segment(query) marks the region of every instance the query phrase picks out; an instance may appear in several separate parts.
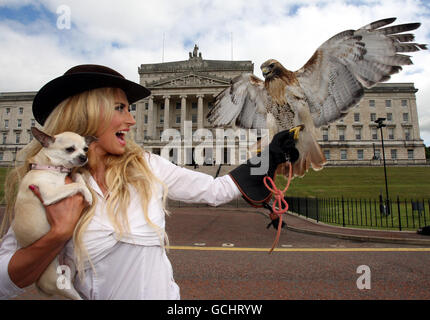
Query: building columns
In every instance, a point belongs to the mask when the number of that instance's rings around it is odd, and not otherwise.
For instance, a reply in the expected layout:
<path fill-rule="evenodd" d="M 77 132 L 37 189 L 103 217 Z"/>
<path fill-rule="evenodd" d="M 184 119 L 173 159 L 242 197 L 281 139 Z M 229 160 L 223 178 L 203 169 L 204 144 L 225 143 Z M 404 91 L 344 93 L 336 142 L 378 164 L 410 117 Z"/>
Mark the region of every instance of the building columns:
<path fill-rule="evenodd" d="M 136 125 L 133 127 L 135 131 L 135 137 L 136 141 L 140 142 L 144 140 L 144 136 L 143 132 L 144 126 L 142 126 L 143 122 L 144 115 L 143 115 L 145 108 L 145 101 L 138 101 L 140 102 L 136 102 Z"/>
<path fill-rule="evenodd" d="M 198 105 L 197 122 L 197 127 L 199 128 L 203 128 L 203 99 L 204 95 L 200 94 L 196 95 L 196 96 L 198 100 Z"/>
<path fill-rule="evenodd" d="M 170 126 L 170 96 L 168 95 L 164 96 L 163 95 L 164 101 L 164 121 L 163 130 L 165 130 L 169 128 Z"/>
<path fill-rule="evenodd" d="M 154 133 L 155 125 L 155 118 L 154 109 L 153 96 L 150 96 L 148 102 L 148 109 L 147 116 L 148 114 L 147 133 L 149 138 L 151 139 L 155 139 L 155 131 Z"/>
<path fill-rule="evenodd" d="M 185 95 L 180 95 L 181 101 L 181 134 L 183 137 L 184 133 L 184 123 L 186 120 L 187 109 L 186 108 L 186 100 L 187 96 Z"/>

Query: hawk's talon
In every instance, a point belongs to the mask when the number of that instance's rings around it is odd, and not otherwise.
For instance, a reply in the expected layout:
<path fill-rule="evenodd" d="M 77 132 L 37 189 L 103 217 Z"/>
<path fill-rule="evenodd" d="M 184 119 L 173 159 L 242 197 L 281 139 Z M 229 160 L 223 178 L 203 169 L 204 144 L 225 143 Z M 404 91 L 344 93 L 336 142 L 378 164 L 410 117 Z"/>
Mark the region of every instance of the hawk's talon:
<path fill-rule="evenodd" d="M 299 135 L 299 132 L 304 129 L 304 125 L 300 125 L 298 126 L 297 126 L 289 130 L 289 132 L 294 132 L 294 140 L 297 140 Z"/>

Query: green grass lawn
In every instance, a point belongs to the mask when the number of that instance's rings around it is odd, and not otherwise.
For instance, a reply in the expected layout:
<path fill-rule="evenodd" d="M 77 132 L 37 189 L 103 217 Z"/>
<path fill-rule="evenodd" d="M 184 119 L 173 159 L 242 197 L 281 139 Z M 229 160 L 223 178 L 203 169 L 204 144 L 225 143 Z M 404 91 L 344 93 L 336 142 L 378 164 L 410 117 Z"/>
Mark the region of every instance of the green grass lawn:
<path fill-rule="evenodd" d="M 373 228 L 385 228 L 398 229 L 398 222 L 400 217 L 402 229 L 414 229 L 422 225 L 427 225 L 430 221 L 428 200 L 430 200 L 430 167 L 388 167 L 387 172 L 390 198 L 394 201 L 391 215 L 387 217 L 380 214 L 378 198 L 381 193 L 385 196 L 384 167 L 327 167 L 320 171 L 311 170 L 302 178 L 296 178 L 291 181 L 290 187 L 285 196 L 290 197 L 302 197 L 326 199 L 319 212 L 320 220 L 335 224 L 343 224 L 356 227 L 360 225 Z M 425 200 L 426 215 L 419 215 L 416 211 L 412 213 L 411 200 Z M 0 196 L 3 200 L 4 180 L 7 172 L 7 168 L 0 168 Z M 277 176 L 276 182 L 279 188 L 284 189 L 286 182 L 285 176 Z M 341 215 L 341 207 L 339 202 L 343 195 L 345 202 L 344 206 L 346 214 L 344 219 L 339 219 Z M 398 206 L 395 202 L 398 195 L 401 201 Z M 353 210 L 357 213 L 352 214 Z M 352 203 L 353 199 L 357 201 Z"/>
<path fill-rule="evenodd" d="M 320 198 L 339 197 L 363 199 L 376 199 L 381 192 L 385 199 L 385 188 L 384 171 L 383 167 L 327 167 L 322 170 L 318 171 L 309 170 L 307 174 L 302 178 L 296 178 L 291 181 L 290 186 L 287 192 L 287 196 L 296 197 L 316 197 Z M 390 198 L 394 199 L 398 196 L 402 199 L 426 199 L 430 198 L 430 167 L 387 167 L 387 174 L 388 186 Z M 286 181 L 285 177 L 277 176 L 276 180 L 278 187 L 284 188 Z"/>
<path fill-rule="evenodd" d="M 381 192 L 385 196 L 385 184 L 383 167 L 327 167 L 322 170 L 318 171 L 309 170 L 307 174 L 302 178 L 296 178 L 291 181 L 290 187 L 287 192 L 287 196 L 298 197 L 316 197 L 320 198 L 339 197 L 363 199 L 376 199 Z M 394 199 L 398 196 L 402 199 L 409 199 L 413 198 L 424 199 L 430 198 L 430 167 L 387 167 L 388 184 L 390 197 Z M 6 168 L 0 168 L 0 197 L 3 198 L 4 182 L 7 170 Z M 278 187 L 284 188 L 287 179 L 278 175 L 276 180 Z"/>
<path fill-rule="evenodd" d="M 383 167 L 327 167 L 320 171 L 311 170 L 302 178 L 296 178 L 292 180 L 285 196 L 303 198 L 319 198 L 319 220 L 329 223 L 357 227 L 399 229 L 399 221 L 403 230 L 412 230 L 430 223 L 429 207 L 430 193 L 430 167 L 387 167 L 387 174 L 389 194 L 392 201 L 392 211 L 389 217 L 380 213 L 379 204 L 379 195 L 382 194 L 385 200 L 385 183 Z M 424 201 L 425 213 L 420 215 L 417 211 L 412 211 L 412 201 Z M 279 188 L 284 188 L 287 180 L 282 176 L 277 176 L 276 182 Z M 305 206 L 308 202 L 302 199 L 300 207 L 296 205 L 294 211 L 303 213 Z M 312 210 L 315 219 L 315 205 L 308 208 L 308 213 Z M 341 204 L 342 196 L 344 200 L 344 217 Z M 400 202 L 396 203 L 398 197 L 400 198 Z"/>
<path fill-rule="evenodd" d="M 9 169 L 5 168 L 0 168 L 0 200 L 3 205 L 4 201 L 3 198 L 4 196 L 4 183 L 6 176 L 7 173 Z"/>

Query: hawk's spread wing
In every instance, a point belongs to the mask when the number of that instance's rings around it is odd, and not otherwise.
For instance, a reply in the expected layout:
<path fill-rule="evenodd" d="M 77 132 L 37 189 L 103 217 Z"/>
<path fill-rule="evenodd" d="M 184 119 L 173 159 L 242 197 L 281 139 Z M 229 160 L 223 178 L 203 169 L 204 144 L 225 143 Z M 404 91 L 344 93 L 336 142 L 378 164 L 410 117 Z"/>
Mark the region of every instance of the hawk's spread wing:
<path fill-rule="evenodd" d="M 265 115 L 266 115 L 265 107 L 269 98 L 264 87 L 264 82 L 250 73 L 246 73 L 236 77 L 231 80 L 230 87 L 222 91 L 216 98 L 214 106 L 208 113 L 207 118 L 214 126 L 226 126 L 231 125 L 246 128 L 255 128 L 260 129 L 266 127 Z"/>
<path fill-rule="evenodd" d="M 295 72 L 297 78 L 305 94 L 314 123 L 318 127 L 331 122 L 343 116 L 349 108 L 357 104 L 364 94 L 363 87 L 369 88 L 380 82 L 388 80 L 391 75 L 400 71 L 402 65 L 413 64 L 409 57 L 397 52 L 411 52 L 426 49 L 425 45 L 410 42 L 414 39 L 413 34 L 398 34 L 400 33 L 416 29 L 421 25 L 417 23 L 412 23 L 381 28 L 393 22 L 395 18 L 376 21 L 357 30 L 349 30 L 339 33 L 322 44 L 307 63 L 299 70 Z"/>

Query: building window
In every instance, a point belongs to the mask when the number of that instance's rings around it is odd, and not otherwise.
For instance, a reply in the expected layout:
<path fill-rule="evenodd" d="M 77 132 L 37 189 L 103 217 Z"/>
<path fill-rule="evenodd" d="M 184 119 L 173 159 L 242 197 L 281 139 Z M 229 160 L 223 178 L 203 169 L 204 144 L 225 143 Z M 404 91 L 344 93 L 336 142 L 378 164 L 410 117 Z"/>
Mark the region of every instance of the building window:
<path fill-rule="evenodd" d="M 340 141 L 344 141 L 345 139 L 345 130 L 344 128 L 340 128 L 338 129 L 339 135 L 339 139 Z"/>
<path fill-rule="evenodd" d="M 408 149 L 407 153 L 408 151 L 408 159 L 410 160 L 414 159 L 414 150 L 412 149 Z"/>
<path fill-rule="evenodd" d="M 392 113 L 387 113 L 387 117 L 386 115 L 387 121 L 392 121 L 393 119 Z"/>
<path fill-rule="evenodd" d="M 20 128 L 22 127 L 22 119 L 17 119 L 17 127 Z"/>
<path fill-rule="evenodd" d="M 0 161 L 3 161 L 4 153 L 2 152 L 0 152 Z"/>
<path fill-rule="evenodd" d="M 164 110 L 165 104 L 163 103 L 161 103 L 160 108 L 162 110 Z"/>
<path fill-rule="evenodd" d="M 24 110 L 23 106 L 22 108 L 21 106 L 19 109 L 19 114 L 22 115 Z"/>
<path fill-rule="evenodd" d="M 329 129 L 326 128 L 322 129 L 323 141 L 328 141 L 328 130 Z"/>
<path fill-rule="evenodd" d="M 17 144 L 20 143 L 20 133 L 16 133 L 16 142 Z"/>
<path fill-rule="evenodd" d="M 347 160 L 347 150 L 345 149 L 341 149 L 340 152 L 340 156 L 341 160 Z"/>
<path fill-rule="evenodd" d="M 144 139 L 147 139 L 148 138 L 147 134 L 147 130 L 144 130 Z"/>
<path fill-rule="evenodd" d="M 132 104 L 130 107 L 130 111 L 136 111 L 136 104 Z"/>
<path fill-rule="evenodd" d="M 181 116 L 180 115 L 176 115 L 176 124 L 180 124 L 181 122 Z"/>
<path fill-rule="evenodd" d="M 192 123 L 196 123 L 197 121 L 197 114 L 192 114 Z"/>
<path fill-rule="evenodd" d="M 144 123 L 147 124 L 148 122 L 148 115 L 144 115 Z"/>
<path fill-rule="evenodd" d="M 181 102 L 176 102 L 176 110 L 180 110 L 181 108 Z"/>
<path fill-rule="evenodd" d="M 9 115 L 10 113 L 11 108 L 6 108 L 6 115 Z"/>
<path fill-rule="evenodd" d="M 410 128 L 405 128 L 404 131 L 405 136 L 405 140 L 411 140 L 411 132 Z"/>
<path fill-rule="evenodd" d="M 371 121 L 375 121 L 376 119 L 376 113 L 371 113 L 370 115 L 370 119 Z"/>
<path fill-rule="evenodd" d="M 409 120 L 409 114 L 407 113 L 403 113 L 403 120 L 404 122 L 408 122 Z"/>
<path fill-rule="evenodd" d="M 147 101 L 145 104 L 145 110 L 148 110 L 149 104 Z"/>
<path fill-rule="evenodd" d="M 403 99 L 402 101 L 401 99 L 401 106 L 403 107 L 407 107 L 408 105 L 407 101 L 408 103 L 408 101 Z"/>
<path fill-rule="evenodd" d="M 357 152 L 357 159 L 359 160 L 363 160 L 364 158 L 364 153 L 363 149 L 358 149 Z"/>
<path fill-rule="evenodd" d="M 10 120 L 4 120 L 4 125 L 5 129 L 8 129 L 9 121 Z"/>
<path fill-rule="evenodd" d="M 3 133 L 3 144 L 6 144 L 7 138 L 7 133 Z"/>
<path fill-rule="evenodd" d="M 355 122 L 359 122 L 360 120 L 360 114 L 358 113 L 354 113 L 354 120 Z"/>
<path fill-rule="evenodd" d="M 378 160 L 381 159 L 380 150 L 381 149 L 375 149 L 374 154 L 374 159 Z"/>
<path fill-rule="evenodd" d="M 396 160 L 397 158 L 397 149 L 391 149 L 391 159 Z"/>
<path fill-rule="evenodd" d="M 160 124 L 163 124 L 164 122 L 164 115 L 160 115 Z"/>
<path fill-rule="evenodd" d="M 192 102 L 192 109 L 197 109 L 197 103 L 196 102 Z"/>
<path fill-rule="evenodd" d="M 361 130 L 362 132 L 361 128 L 355 128 L 355 136 L 356 140 L 361 140 Z"/>
<path fill-rule="evenodd" d="M 372 128 L 371 130 L 372 134 L 372 138 L 373 140 L 377 140 L 378 138 L 378 132 L 377 128 Z"/>
<path fill-rule="evenodd" d="M 369 107 L 375 107 L 375 100 L 369 100 Z"/>
<path fill-rule="evenodd" d="M 326 159 L 326 160 L 330 160 L 330 150 L 324 150 L 324 155 Z"/>
<path fill-rule="evenodd" d="M 387 107 L 391 107 L 391 100 L 385 100 L 385 106 Z"/>
<path fill-rule="evenodd" d="M 388 135 L 390 140 L 393 140 L 394 138 L 394 128 L 388 128 Z"/>
<path fill-rule="evenodd" d="M 240 159 L 243 163 L 244 162 L 247 160 L 247 155 L 246 150 L 241 150 L 240 153 Z"/>

